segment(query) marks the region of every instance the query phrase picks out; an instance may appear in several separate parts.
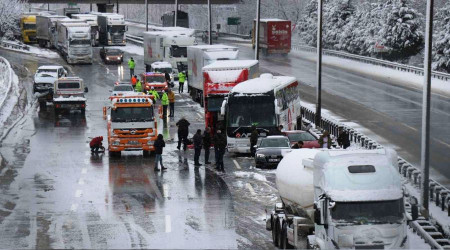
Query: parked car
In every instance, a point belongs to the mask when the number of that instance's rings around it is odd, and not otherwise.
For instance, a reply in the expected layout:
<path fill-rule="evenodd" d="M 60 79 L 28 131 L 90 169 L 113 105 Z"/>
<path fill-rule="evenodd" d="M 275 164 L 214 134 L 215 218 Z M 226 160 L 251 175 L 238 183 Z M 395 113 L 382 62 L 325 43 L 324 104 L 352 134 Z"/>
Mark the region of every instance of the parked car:
<path fill-rule="evenodd" d="M 282 160 L 284 154 L 289 152 L 292 150 L 288 139 L 286 136 L 268 136 L 261 139 L 256 147 L 255 160 L 256 167 L 277 167 L 278 163 Z"/>
<path fill-rule="evenodd" d="M 128 83 L 122 83 L 114 86 L 112 92 L 111 96 L 121 96 L 132 95 L 136 94 L 132 85 Z"/>
<path fill-rule="evenodd" d="M 209 32 L 208 31 L 204 31 L 202 34 L 202 41 L 205 43 L 209 42 L 208 41 L 208 36 Z M 214 40 L 218 40 L 219 34 L 218 36 L 218 32 L 213 30 L 212 33 L 212 39 Z"/>
<path fill-rule="evenodd" d="M 123 62 L 123 53 L 121 50 L 115 49 L 101 48 L 100 51 L 100 56 L 105 63 L 105 64 L 112 63 L 117 63 L 119 64 Z"/>
<path fill-rule="evenodd" d="M 54 65 L 48 65 L 44 66 L 40 66 L 37 70 L 34 76 L 33 91 L 34 93 L 37 92 L 41 93 L 42 92 L 48 91 L 53 88 L 54 83 L 57 79 L 67 75 L 67 71 L 62 67 L 64 66 Z"/>
<path fill-rule="evenodd" d="M 289 139 L 290 145 L 291 147 L 297 143 L 297 142 L 301 141 L 305 144 L 303 144 L 303 148 L 320 148 L 320 144 L 318 142 L 318 138 L 314 137 L 313 135 L 306 131 L 300 130 L 293 130 L 291 131 L 285 131 L 284 133 L 287 137 Z"/>

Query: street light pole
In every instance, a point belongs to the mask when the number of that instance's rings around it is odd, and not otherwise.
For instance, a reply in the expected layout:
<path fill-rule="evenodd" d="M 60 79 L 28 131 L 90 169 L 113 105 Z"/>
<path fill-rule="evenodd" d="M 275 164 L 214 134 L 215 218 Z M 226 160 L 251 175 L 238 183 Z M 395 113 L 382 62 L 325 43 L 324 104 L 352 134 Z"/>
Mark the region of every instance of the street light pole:
<path fill-rule="evenodd" d="M 316 126 L 320 126 L 321 116 L 321 99 L 322 77 L 321 75 L 322 71 L 322 35 L 323 19 L 322 15 L 323 9 L 323 0 L 318 0 L 318 10 L 317 43 L 317 66 L 316 64 L 317 70 L 317 76 L 316 97 L 316 107 L 315 122 Z"/>
<path fill-rule="evenodd" d="M 178 0 L 175 0 L 175 6 L 174 21 L 174 27 L 178 26 L 177 25 L 177 21 L 178 7 Z"/>
<path fill-rule="evenodd" d="M 425 45 L 424 68 L 423 102 L 422 107 L 422 124 L 421 147 L 422 188 L 421 202 L 422 208 L 426 214 L 428 214 L 429 204 L 429 162 L 430 158 L 429 154 L 430 132 L 430 110 L 431 88 L 432 59 L 432 44 L 433 22 L 433 16 L 434 0 L 427 0 L 426 21 L 426 34 Z"/>
<path fill-rule="evenodd" d="M 212 45 L 212 25 L 211 8 L 211 0 L 208 0 L 208 30 L 209 37 L 208 40 L 208 44 L 211 45 Z"/>
<path fill-rule="evenodd" d="M 254 36 L 255 46 L 255 60 L 259 60 L 259 41 L 260 23 L 260 0 L 257 0 L 257 5 L 256 20 Z"/>
<path fill-rule="evenodd" d="M 145 6 L 146 10 L 145 8 L 146 16 L 146 31 L 148 31 L 148 0 L 145 0 Z"/>

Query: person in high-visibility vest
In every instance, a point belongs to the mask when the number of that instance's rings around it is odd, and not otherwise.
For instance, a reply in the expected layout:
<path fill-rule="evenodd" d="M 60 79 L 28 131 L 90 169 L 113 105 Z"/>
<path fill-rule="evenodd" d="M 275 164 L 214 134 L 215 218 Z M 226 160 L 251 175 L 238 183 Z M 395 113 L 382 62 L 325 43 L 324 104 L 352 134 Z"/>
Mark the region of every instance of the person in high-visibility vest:
<path fill-rule="evenodd" d="M 135 64 L 135 62 L 132 56 L 128 62 L 128 64 L 130 72 L 130 78 L 132 78 L 134 74 Z"/>
<path fill-rule="evenodd" d="M 135 86 L 135 91 L 138 92 L 142 92 L 143 91 L 142 86 L 142 84 L 140 80 L 138 80 Z"/>
<path fill-rule="evenodd" d="M 186 81 L 186 76 L 184 72 L 182 71 L 181 70 L 178 74 L 179 80 L 179 93 L 182 93 L 183 91 L 184 85 L 185 79 Z"/>
<path fill-rule="evenodd" d="M 161 103 L 163 107 L 163 118 L 164 120 L 167 116 L 167 110 L 169 103 L 169 99 L 167 94 L 166 91 L 163 90 L 163 93 L 161 99 Z"/>
<path fill-rule="evenodd" d="M 151 90 L 148 92 L 149 94 L 154 96 L 154 100 L 156 101 L 156 100 L 160 99 L 160 97 L 158 93 L 154 88 L 155 87 L 151 87 Z"/>

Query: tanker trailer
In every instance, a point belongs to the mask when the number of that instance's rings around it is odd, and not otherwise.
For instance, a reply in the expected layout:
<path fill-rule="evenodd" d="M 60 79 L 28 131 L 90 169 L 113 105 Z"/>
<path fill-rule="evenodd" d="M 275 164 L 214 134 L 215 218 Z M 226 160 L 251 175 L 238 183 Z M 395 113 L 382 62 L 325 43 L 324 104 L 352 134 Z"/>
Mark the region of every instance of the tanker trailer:
<path fill-rule="evenodd" d="M 301 149 L 293 151 L 285 156 L 278 166 L 276 176 L 276 182 L 282 202 L 276 204 L 270 218 L 266 224 L 266 229 L 271 230 L 274 245 L 283 249 L 292 247 L 299 248 L 337 249 L 342 248 L 362 249 L 389 248 L 408 248 L 407 227 L 407 222 L 401 178 L 396 169 L 397 163 L 397 155 L 395 151 L 390 149 L 364 150 L 340 150 Z"/>

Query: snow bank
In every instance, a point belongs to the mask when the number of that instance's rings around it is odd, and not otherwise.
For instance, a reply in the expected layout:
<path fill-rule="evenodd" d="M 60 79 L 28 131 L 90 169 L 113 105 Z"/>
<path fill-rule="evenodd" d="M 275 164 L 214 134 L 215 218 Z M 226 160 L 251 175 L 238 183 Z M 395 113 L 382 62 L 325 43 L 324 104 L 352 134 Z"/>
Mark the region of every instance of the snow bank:
<path fill-rule="evenodd" d="M 5 47 L 1 46 L 1 48 L 13 51 L 15 51 L 27 54 L 31 54 L 35 55 L 39 57 L 52 58 L 57 58 L 59 57 L 58 53 L 55 52 L 48 49 L 41 48 L 32 46 L 29 46 L 29 51 L 25 50 L 17 49 L 9 47 Z M 8 41 L 8 43 L 20 45 L 19 44 L 18 42 Z"/>
<path fill-rule="evenodd" d="M 125 46 L 116 46 L 108 47 L 112 49 L 117 49 L 127 53 L 134 54 L 142 56 L 144 55 L 144 50 L 142 46 L 138 46 L 133 44 L 127 43 L 127 45 Z"/>
<path fill-rule="evenodd" d="M 366 76 L 380 81 L 402 86 L 411 87 L 422 91 L 423 85 L 424 77 L 410 72 L 405 72 L 380 66 L 368 64 L 352 60 L 331 56 L 323 55 L 323 64 L 326 65 L 342 69 L 354 73 Z M 446 81 L 438 79 L 432 78 L 432 91 L 443 95 L 450 96 L 450 81 Z M 293 51 L 293 52 L 310 61 L 315 61 L 316 59 L 315 53 L 300 51 Z"/>
<path fill-rule="evenodd" d="M 239 178 L 249 178 L 254 179 L 260 181 L 267 181 L 266 177 L 265 176 L 258 173 L 248 172 L 240 171 L 236 171 L 238 172 L 234 172 L 234 175 Z"/>
<path fill-rule="evenodd" d="M 9 63 L 4 57 L 0 57 L 0 116 L 0 137 L 3 133 L 3 129 L 7 126 L 5 124 L 12 113 L 19 99 L 20 94 L 18 85 L 19 81 L 18 77 L 11 68 Z"/>

